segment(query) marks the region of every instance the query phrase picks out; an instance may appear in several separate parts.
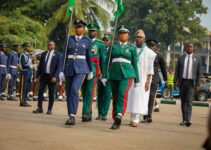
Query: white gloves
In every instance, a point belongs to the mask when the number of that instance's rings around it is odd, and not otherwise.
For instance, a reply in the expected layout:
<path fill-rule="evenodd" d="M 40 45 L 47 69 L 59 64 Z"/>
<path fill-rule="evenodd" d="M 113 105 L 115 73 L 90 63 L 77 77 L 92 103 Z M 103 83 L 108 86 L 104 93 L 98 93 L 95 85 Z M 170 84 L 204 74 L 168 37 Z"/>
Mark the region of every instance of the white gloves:
<path fill-rule="evenodd" d="M 62 71 L 61 73 L 60 71 L 59 76 L 60 81 L 65 81 L 64 73 Z"/>
<path fill-rule="evenodd" d="M 93 77 L 93 72 L 90 72 L 88 75 L 87 80 L 91 80 Z"/>
<path fill-rule="evenodd" d="M 104 86 L 106 86 L 107 80 L 108 79 L 102 78 L 101 81 Z"/>
<path fill-rule="evenodd" d="M 37 65 L 35 64 L 31 64 L 30 67 L 32 69 L 36 69 Z"/>
<path fill-rule="evenodd" d="M 134 86 L 135 88 L 139 86 L 141 84 L 139 83 L 135 83 Z"/>
<path fill-rule="evenodd" d="M 6 76 L 7 81 L 8 80 L 11 80 L 11 75 L 8 73 Z"/>

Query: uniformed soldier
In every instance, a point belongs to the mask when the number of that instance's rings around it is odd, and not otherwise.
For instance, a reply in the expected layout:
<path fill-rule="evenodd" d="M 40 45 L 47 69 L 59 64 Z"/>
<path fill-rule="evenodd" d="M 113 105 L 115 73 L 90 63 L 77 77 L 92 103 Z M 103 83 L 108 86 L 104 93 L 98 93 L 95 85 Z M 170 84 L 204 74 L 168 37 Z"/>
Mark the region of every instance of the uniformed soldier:
<path fill-rule="evenodd" d="M 109 82 L 104 86 L 100 78 L 97 83 L 97 90 L 98 95 L 97 99 L 98 109 L 98 118 L 97 116 L 96 120 L 103 120 L 103 121 L 107 120 L 107 116 L 109 109 L 111 98 L 112 94 L 111 96 L 111 87 Z M 101 39 L 103 40 L 106 47 L 105 51 L 106 51 L 104 56 L 106 60 L 106 58 L 110 45 L 110 39 L 108 35 L 106 35 Z M 106 69 L 105 71 L 107 71 Z"/>
<path fill-rule="evenodd" d="M 32 70 L 33 66 L 32 63 L 32 59 L 29 53 L 30 51 L 30 44 L 27 42 L 26 42 L 22 45 L 24 50 L 24 51 L 21 55 L 19 60 L 20 66 L 20 106 L 23 107 L 30 107 L 32 106 L 27 103 L 27 97 L 28 93 L 32 78 Z"/>
<path fill-rule="evenodd" d="M 112 48 L 110 49 L 108 53 L 107 62 L 109 65 L 109 74 L 108 78 L 110 81 L 112 90 L 113 100 L 113 114 L 114 122 L 111 128 L 111 129 L 116 130 L 120 128 L 122 118 L 125 113 L 126 109 L 128 94 L 128 93 L 134 78 L 135 85 L 136 87 L 139 81 L 139 80 L 137 64 L 137 53 L 136 48 L 135 46 L 128 43 L 129 38 L 130 34 L 130 29 L 123 25 L 118 28 L 119 36 L 119 42 L 114 44 Z M 102 79 L 103 84 L 106 84 L 107 79 Z M 102 76 L 107 77 L 107 73 Z M 109 57 L 109 56 L 111 52 L 111 56 Z"/>
<path fill-rule="evenodd" d="M 7 61 L 8 57 L 6 56 L 4 52 L 6 48 L 6 44 L 0 44 L 0 98 L 1 100 L 5 100 L 5 99 L 2 94 L 4 92 L 5 88 L 6 79 L 7 71 Z"/>
<path fill-rule="evenodd" d="M 93 78 L 92 66 L 91 61 L 91 47 L 92 43 L 91 40 L 83 35 L 85 29 L 86 23 L 81 20 L 77 20 L 74 22 L 75 30 L 75 35 L 69 36 L 67 44 L 67 50 L 65 54 L 64 55 L 65 59 L 64 66 L 64 72 L 66 83 L 66 89 L 67 103 L 69 119 L 67 120 L 65 124 L 68 125 L 75 125 L 75 116 L 77 111 L 79 99 L 79 90 L 81 86 L 86 74 L 89 74 L 87 78 L 89 80 Z"/>
<path fill-rule="evenodd" d="M 18 62 L 19 60 L 18 55 L 17 53 L 19 49 L 19 45 L 18 43 L 14 43 L 13 45 L 13 49 L 10 53 L 8 57 L 7 66 L 8 73 L 7 76 L 8 80 L 9 78 L 8 94 L 8 100 L 16 100 L 15 96 L 13 95 L 14 93 L 14 89 L 16 82 L 18 72 L 17 68 Z"/>
<path fill-rule="evenodd" d="M 152 121 L 152 114 L 154 102 L 156 95 L 157 90 L 159 85 L 160 78 L 159 73 L 159 69 L 161 70 L 163 77 L 163 78 L 166 83 L 167 79 L 167 76 L 166 65 L 165 61 L 162 56 L 157 50 L 157 46 L 158 42 L 156 40 L 150 39 L 148 40 L 146 40 L 146 42 L 147 46 L 155 52 L 156 52 L 157 55 L 154 62 L 154 74 L 152 78 L 152 80 L 150 88 L 150 93 L 148 107 L 148 115 L 144 115 L 144 121 L 143 119 L 142 123 L 151 123 Z"/>
<path fill-rule="evenodd" d="M 96 83 L 96 78 L 100 78 L 102 72 L 103 73 L 104 73 L 105 67 L 105 54 L 106 48 L 103 42 L 99 40 L 96 39 L 97 34 L 100 29 L 99 25 L 95 23 L 92 23 L 87 26 L 88 30 L 89 37 L 92 41 L 92 46 L 91 50 L 92 58 L 91 60 L 92 62 L 93 78 L 89 80 L 88 81 L 88 77 L 86 77 L 83 83 L 82 88 L 83 101 L 82 120 L 83 122 L 87 122 L 92 120 L 92 103 L 95 91 Z"/>

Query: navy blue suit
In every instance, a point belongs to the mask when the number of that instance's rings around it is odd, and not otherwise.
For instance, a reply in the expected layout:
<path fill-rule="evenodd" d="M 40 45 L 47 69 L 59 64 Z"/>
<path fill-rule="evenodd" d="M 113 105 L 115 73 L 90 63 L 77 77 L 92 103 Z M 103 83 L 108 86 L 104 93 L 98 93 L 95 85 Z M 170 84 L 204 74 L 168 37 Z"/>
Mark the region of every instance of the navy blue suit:
<path fill-rule="evenodd" d="M 82 84 L 84 78 L 86 74 L 90 73 L 92 71 L 91 60 L 91 47 L 92 43 L 90 39 L 86 37 L 83 36 L 80 40 L 77 41 L 75 36 L 70 36 L 69 38 L 66 55 L 64 55 L 66 62 L 65 60 L 64 69 L 64 73 L 66 80 L 66 91 L 67 99 L 68 115 L 75 115 L 77 111 L 78 105 L 78 101 L 79 97 L 78 92 Z"/>
<path fill-rule="evenodd" d="M 5 52 L 0 51 L 0 97 L 1 95 L 4 90 L 5 85 L 6 81 L 5 83 L 6 80 L 7 68 L 7 61 L 8 57 L 3 53 Z"/>
<path fill-rule="evenodd" d="M 24 52 L 23 52 L 20 57 L 20 61 L 19 59 L 20 65 L 20 103 L 25 104 L 27 103 L 27 97 L 28 93 L 32 78 L 32 69 L 30 67 L 31 63 L 32 65 L 32 60 L 30 55 L 28 53 Z"/>
<path fill-rule="evenodd" d="M 9 96 L 13 96 L 14 88 L 16 82 L 17 76 L 17 71 L 18 73 L 17 69 L 17 65 L 19 60 L 18 57 L 17 53 L 14 51 L 13 51 L 8 55 L 7 68 L 8 72 L 11 76 L 11 80 L 9 82 L 8 94 Z"/>
<path fill-rule="evenodd" d="M 48 84 L 49 92 L 49 101 L 48 110 L 52 110 L 53 105 L 55 98 L 56 83 L 52 83 L 51 80 L 54 76 L 59 82 L 59 74 L 61 71 L 61 57 L 60 53 L 54 50 L 51 61 L 49 60 L 48 60 L 50 64 L 50 72 L 47 72 L 47 60 L 49 53 L 49 51 L 43 52 L 41 56 L 41 59 L 39 64 L 37 73 L 36 77 L 40 79 L 40 84 L 38 96 L 38 108 L 42 109 L 42 107 L 43 95 L 46 87 Z"/>

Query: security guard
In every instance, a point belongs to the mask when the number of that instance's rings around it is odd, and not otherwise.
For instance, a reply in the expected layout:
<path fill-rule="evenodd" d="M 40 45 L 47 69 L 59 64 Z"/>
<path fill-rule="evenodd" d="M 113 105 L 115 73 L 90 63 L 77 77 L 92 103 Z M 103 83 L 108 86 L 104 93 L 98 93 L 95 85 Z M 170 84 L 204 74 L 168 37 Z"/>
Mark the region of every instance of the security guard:
<path fill-rule="evenodd" d="M 75 125 L 75 116 L 77 111 L 79 98 L 79 90 L 81 86 L 86 74 L 89 74 L 87 78 L 89 80 L 93 78 L 92 66 L 91 61 L 91 48 L 92 44 L 91 40 L 83 35 L 84 33 L 85 28 L 86 24 L 84 21 L 80 20 L 76 20 L 75 22 L 74 20 L 75 31 L 75 35 L 69 36 L 67 44 L 67 50 L 64 55 L 65 59 L 64 66 L 64 72 L 66 83 L 66 87 L 67 103 L 69 119 L 66 121 L 65 125 Z"/>
<path fill-rule="evenodd" d="M 150 40 L 146 40 L 146 42 L 147 46 L 155 52 L 156 52 L 157 55 L 154 62 L 154 74 L 152 78 L 152 80 L 150 88 L 150 93 L 148 107 L 148 115 L 145 115 L 143 120 L 142 123 L 151 123 L 152 121 L 152 116 L 153 106 L 156 95 L 156 94 L 158 87 L 160 79 L 159 73 L 159 69 L 161 70 L 163 77 L 163 78 L 166 83 L 167 79 L 167 76 L 166 65 L 165 61 L 162 56 L 157 50 L 158 41 L 157 43 L 157 41 L 153 39 L 148 39 Z M 166 85 L 167 87 L 167 84 Z"/>
<path fill-rule="evenodd" d="M 7 70 L 7 61 L 8 57 L 6 56 L 4 52 L 6 48 L 6 44 L 0 44 L 0 100 L 5 100 L 5 99 L 2 94 L 4 92 L 6 80 Z"/>
<path fill-rule="evenodd" d="M 107 120 L 107 116 L 110 104 L 111 98 L 111 87 L 109 82 L 104 86 L 100 78 L 97 82 L 98 97 L 97 98 L 98 114 L 98 118 L 97 116 L 96 120 L 103 120 L 103 121 Z M 110 39 L 108 35 L 103 35 L 105 36 L 101 39 L 103 40 L 106 47 L 105 51 L 105 55 L 104 56 L 106 60 L 106 56 L 108 52 L 110 45 Z"/>
<path fill-rule="evenodd" d="M 18 43 L 14 43 L 13 45 L 13 49 L 9 54 L 7 63 L 7 67 L 8 71 L 7 78 L 9 79 L 8 94 L 8 100 L 16 100 L 14 94 L 13 96 L 14 90 L 14 89 L 17 77 L 17 73 L 18 73 L 17 69 L 18 61 L 19 61 L 18 59 L 18 55 L 17 53 L 19 49 L 19 45 Z"/>
<path fill-rule="evenodd" d="M 137 64 L 137 53 L 136 48 L 135 46 L 128 43 L 130 33 L 130 29 L 123 25 L 118 28 L 119 36 L 119 42 L 114 44 L 112 48 L 109 50 L 107 58 L 106 64 L 109 64 L 109 74 L 108 78 L 110 81 L 112 90 L 113 100 L 113 114 L 114 122 L 111 128 L 111 129 L 116 130 L 120 128 L 122 118 L 126 110 L 126 107 L 129 89 L 130 89 L 133 79 L 136 84 L 135 85 L 136 87 L 139 81 L 139 80 Z M 107 80 L 108 79 L 102 79 L 103 84 L 106 84 Z M 104 74 L 103 77 L 107 77 L 107 74 Z M 111 52 L 111 57 L 109 57 L 109 56 Z"/>
<path fill-rule="evenodd" d="M 27 103 L 27 97 L 28 93 L 32 78 L 32 70 L 33 66 L 32 63 L 32 59 L 29 53 L 30 51 L 30 44 L 27 42 L 26 42 L 21 46 L 23 46 L 24 52 L 21 54 L 19 62 L 20 64 L 20 106 L 23 107 L 30 107 L 32 106 Z"/>
<path fill-rule="evenodd" d="M 88 80 L 88 77 L 86 77 L 83 83 L 82 88 L 83 101 L 82 120 L 83 122 L 87 122 L 92 120 L 92 103 L 95 91 L 97 77 L 98 79 L 101 75 L 101 73 L 104 73 L 105 67 L 105 54 L 106 48 L 103 42 L 99 40 L 96 39 L 97 34 L 100 29 L 99 25 L 95 23 L 92 23 L 87 26 L 88 30 L 89 37 L 92 41 L 92 46 L 91 50 L 92 56 L 92 60 L 91 58 L 92 64 L 93 75 L 94 77 L 92 79 Z"/>

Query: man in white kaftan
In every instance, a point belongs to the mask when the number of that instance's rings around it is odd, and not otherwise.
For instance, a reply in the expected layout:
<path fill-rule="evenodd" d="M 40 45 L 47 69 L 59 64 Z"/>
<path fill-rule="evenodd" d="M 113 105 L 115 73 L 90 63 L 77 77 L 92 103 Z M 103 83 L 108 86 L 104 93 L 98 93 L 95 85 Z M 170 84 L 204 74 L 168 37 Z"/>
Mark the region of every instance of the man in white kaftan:
<path fill-rule="evenodd" d="M 149 49 L 144 42 L 145 40 L 145 35 L 143 31 L 144 30 L 138 30 L 136 33 L 136 44 L 138 56 L 138 64 L 139 74 L 140 84 L 132 86 L 130 90 L 128 95 L 127 112 L 131 113 L 131 121 L 130 125 L 133 127 L 137 127 L 140 120 L 140 115 L 147 115 L 148 113 L 148 109 L 149 95 L 152 76 L 154 73 L 154 68 L 153 66 L 156 55 L 157 54 L 150 49 Z"/>

